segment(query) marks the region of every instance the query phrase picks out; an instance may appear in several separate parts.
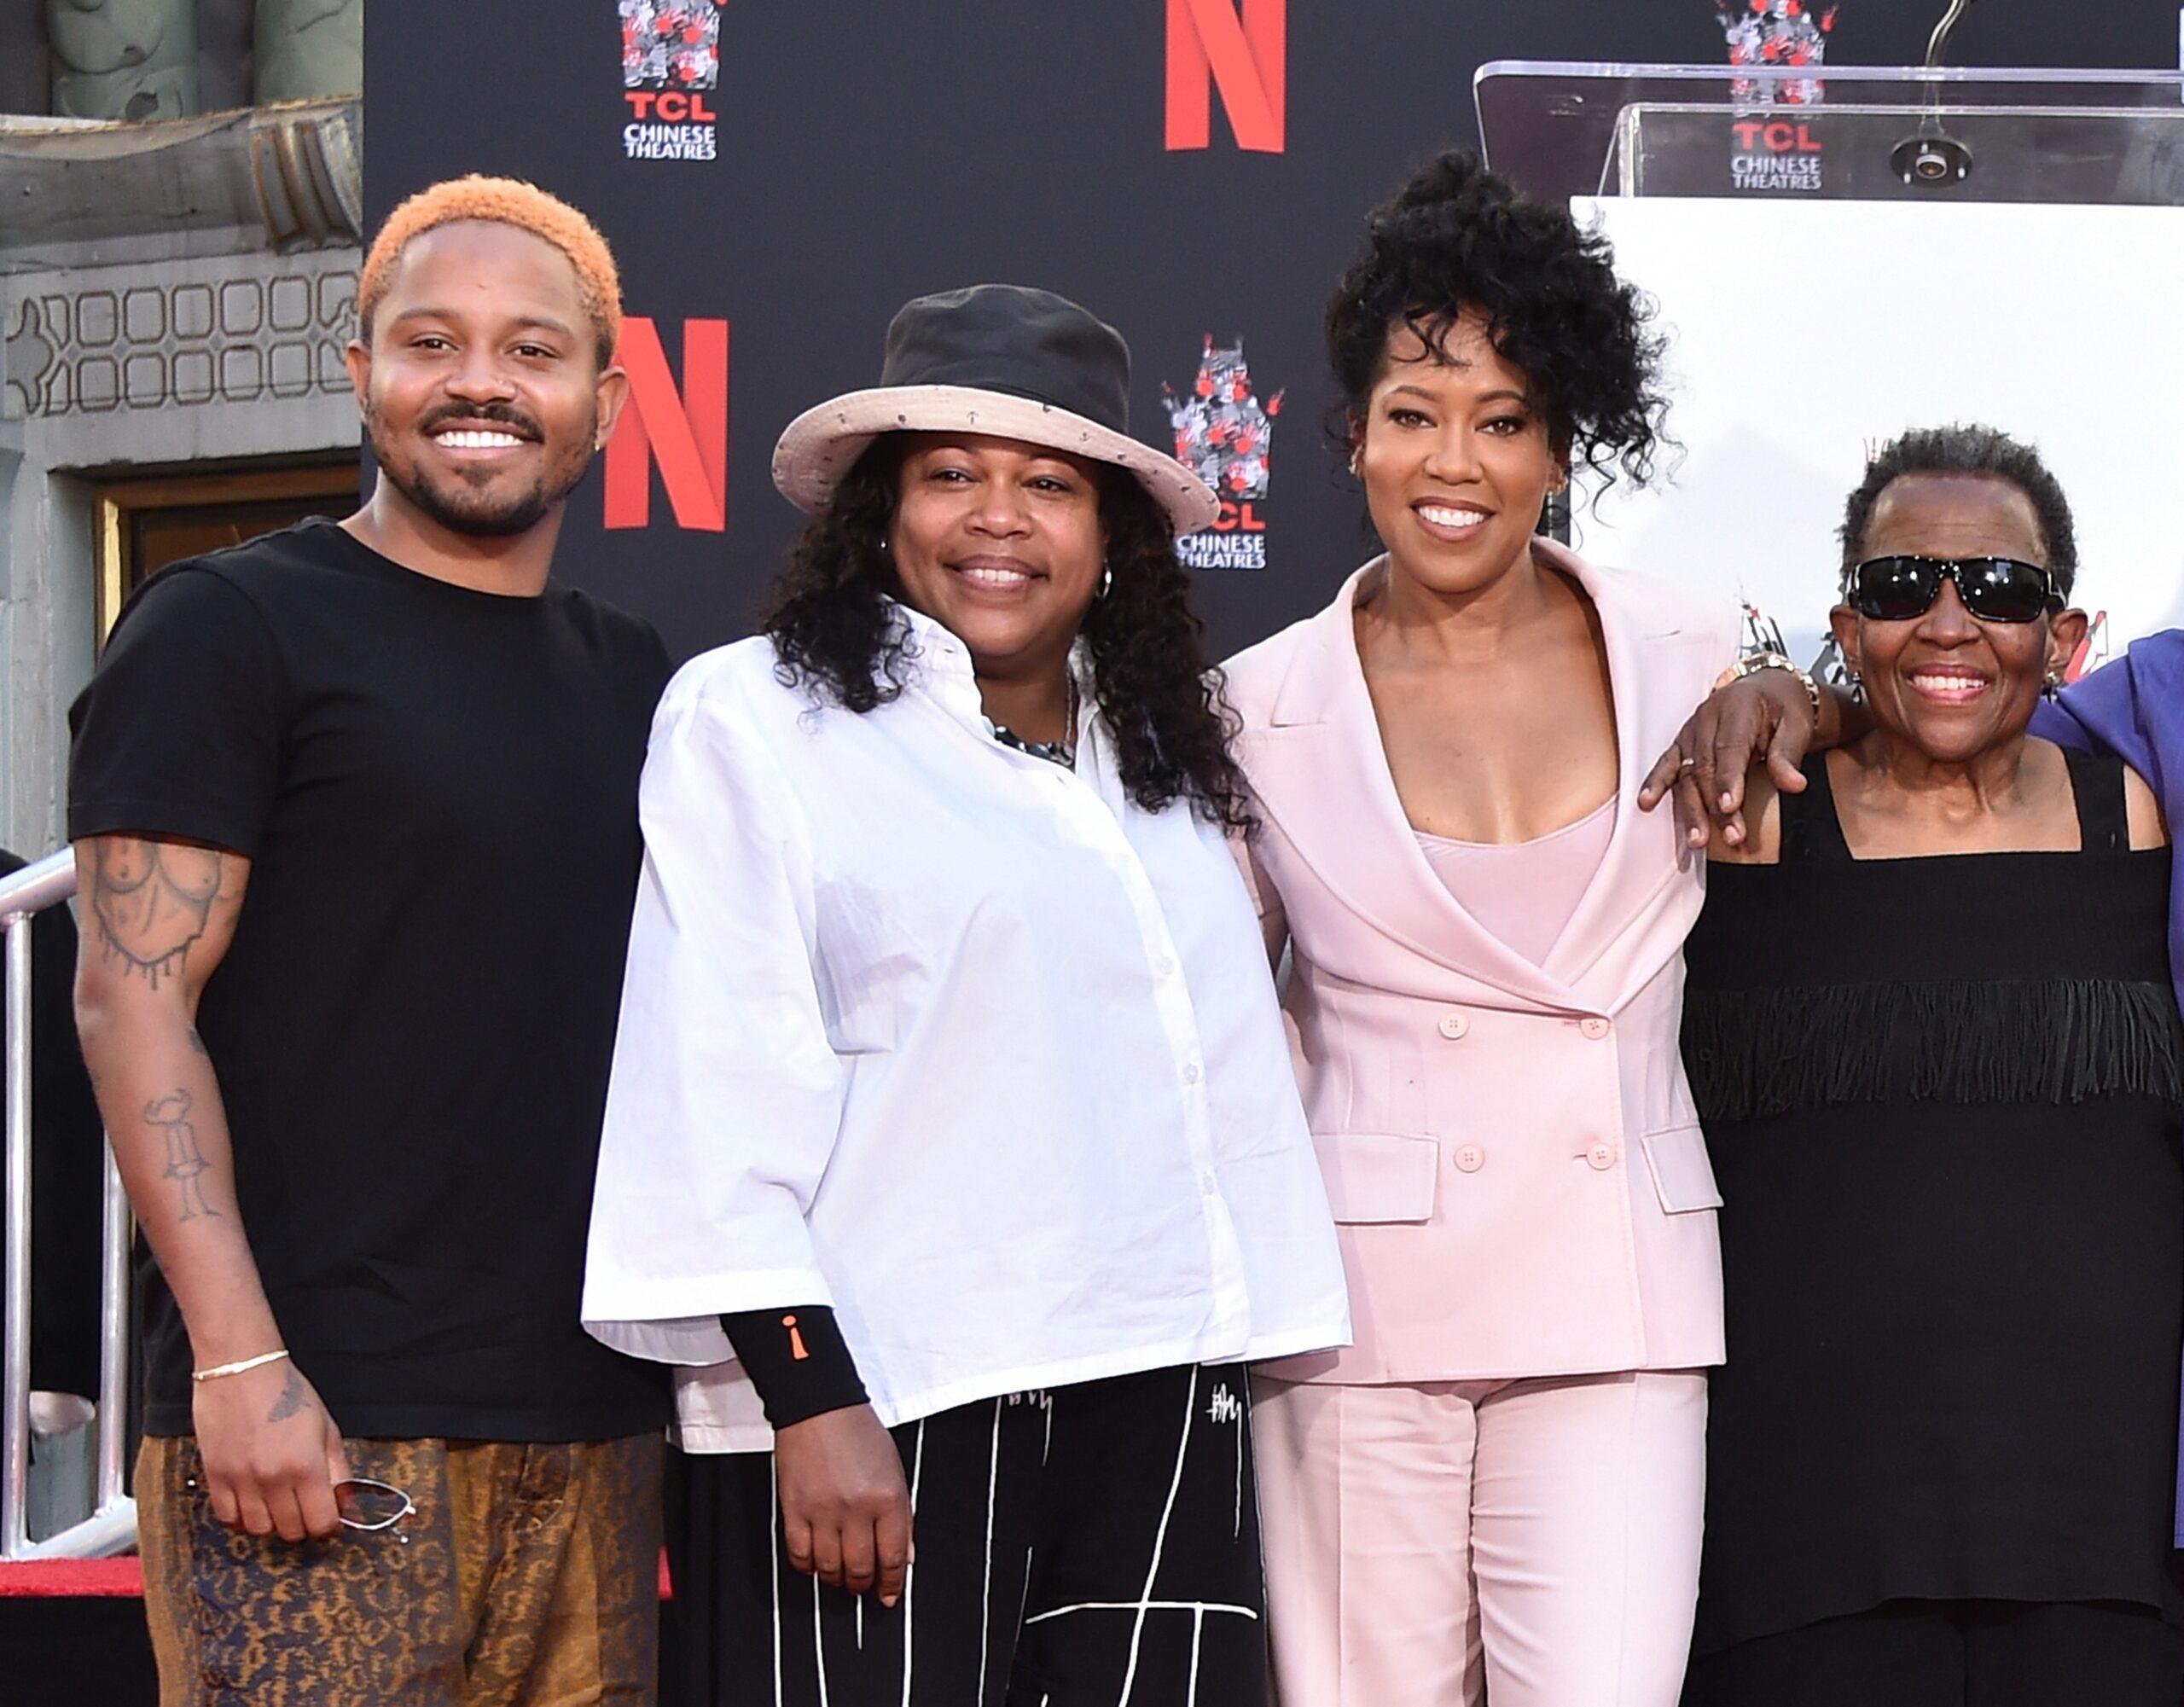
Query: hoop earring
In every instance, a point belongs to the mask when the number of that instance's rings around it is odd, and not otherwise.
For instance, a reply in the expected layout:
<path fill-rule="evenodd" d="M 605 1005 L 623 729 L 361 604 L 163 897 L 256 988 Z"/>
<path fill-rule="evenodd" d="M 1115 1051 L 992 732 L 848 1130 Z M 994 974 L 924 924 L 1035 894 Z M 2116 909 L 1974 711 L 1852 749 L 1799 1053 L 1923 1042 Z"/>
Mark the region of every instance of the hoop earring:
<path fill-rule="evenodd" d="M 1112 566 L 1103 567 L 1101 578 L 1095 595 L 1095 600 L 1103 599 L 1107 595 L 1112 585 L 1113 577 Z"/>
<path fill-rule="evenodd" d="M 1352 478 L 1360 478 L 1362 450 L 1354 447 L 1348 465 L 1348 471 Z"/>

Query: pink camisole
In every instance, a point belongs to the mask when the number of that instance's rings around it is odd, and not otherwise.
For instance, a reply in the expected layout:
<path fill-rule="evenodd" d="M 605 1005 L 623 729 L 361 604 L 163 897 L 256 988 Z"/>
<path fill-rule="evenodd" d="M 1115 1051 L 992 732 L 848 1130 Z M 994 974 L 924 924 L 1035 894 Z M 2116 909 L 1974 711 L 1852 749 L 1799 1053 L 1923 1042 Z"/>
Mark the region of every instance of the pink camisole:
<path fill-rule="evenodd" d="M 1454 840 L 1419 831 L 1414 833 L 1426 860 L 1456 901 L 1484 928 L 1535 965 L 1542 964 L 1562 934 L 1606 851 L 1616 821 L 1617 802 L 1612 797 L 1590 815 L 1533 840 L 1511 844 L 1484 844 Z"/>

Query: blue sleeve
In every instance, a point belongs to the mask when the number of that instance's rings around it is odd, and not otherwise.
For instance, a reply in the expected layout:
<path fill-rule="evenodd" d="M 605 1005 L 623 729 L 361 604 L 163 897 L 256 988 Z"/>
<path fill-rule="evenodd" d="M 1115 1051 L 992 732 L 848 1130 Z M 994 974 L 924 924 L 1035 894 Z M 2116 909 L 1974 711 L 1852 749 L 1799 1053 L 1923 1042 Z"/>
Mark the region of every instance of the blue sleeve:
<path fill-rule="evenodd" d="M 2163 785 L 2158 729 L 2150 729 L 2141 694 L 2165 663 L 2184 664 L 2184 633 L 2171 631 L 2134 643 L 2124 657 L 2085 676 L 2064 691 L 2058 700 L 2036 714 L 2031 732 L 2065 745 L 2115 752 L 2158 789 Z"/>
<path fill-rule="evenodd" d="M 2074 713 L 2072 709 L 2060 701 L 2043 699 L 2035 709 L 2028 730 L 2033 737 L 2045 739 L 2064 747 L 2084 751 L 2098 751 L 2100 745 L 2089 729 Z"/>

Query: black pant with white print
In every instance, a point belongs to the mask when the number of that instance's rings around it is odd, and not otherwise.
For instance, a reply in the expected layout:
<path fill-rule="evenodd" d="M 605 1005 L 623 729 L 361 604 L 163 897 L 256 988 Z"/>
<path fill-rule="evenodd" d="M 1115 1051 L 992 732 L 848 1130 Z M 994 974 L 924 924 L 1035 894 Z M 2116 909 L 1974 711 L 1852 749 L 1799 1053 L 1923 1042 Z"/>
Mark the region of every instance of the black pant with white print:
<path fill-rule="evenodd" d="M 670 1547 L 682 1664 L 663 1698 L 682 1707 L 1229 1707 L 1267 1699 L 1263 1583 L 1246 1379 L 1235 1366 L 1176 1367 L 972 1403 L 893 1430 L 912 1492 L 916 1558 L 898 1607 L 824 1587 L 790 1568 L 782 1552 L 771 1454 L 689 1454 L 682 1460 L 682 1497 L 670 1503 Z"/>

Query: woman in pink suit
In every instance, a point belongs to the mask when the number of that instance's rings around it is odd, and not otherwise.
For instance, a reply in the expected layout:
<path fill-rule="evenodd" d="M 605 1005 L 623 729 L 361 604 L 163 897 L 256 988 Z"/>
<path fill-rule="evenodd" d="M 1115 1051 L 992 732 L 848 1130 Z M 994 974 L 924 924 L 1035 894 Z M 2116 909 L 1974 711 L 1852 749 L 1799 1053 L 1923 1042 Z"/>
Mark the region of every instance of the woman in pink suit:
<path fill-rule="evenodd" d="M 1722 1356 L 1716 1187 L 1677 1052 L 1683 939 L 1702 903 L 1701 870 L 1669 817 L 1635 809 L 1645 769 L 1735 654 L 1736 613 L 1669 583 L 1594 567 L 1535 533 L 1573 461 L 1646 476 L 1662 409 L 1642 301 L 1615 276 L 1605 244 L 1455 153 L 1433 162 L 1373 218 L 1367 248 L 1330 303 L 1327 325 L 1356 473 L 1385 552 L 1348 578 L 1329 607 L 1241 654 L 1227 667 L 1258 827 L 1246 862 L 1273 952 L 1291 956 L 1284 999 L 1300 1079 L 1348 1269 L 1355 1346 L 1263 1366 L 1255 1389 L 1272 1643 L 1281 1707 L 1673 1707 L 1690 1638 L 1700 1541 L 1706 1368 Z"/>

